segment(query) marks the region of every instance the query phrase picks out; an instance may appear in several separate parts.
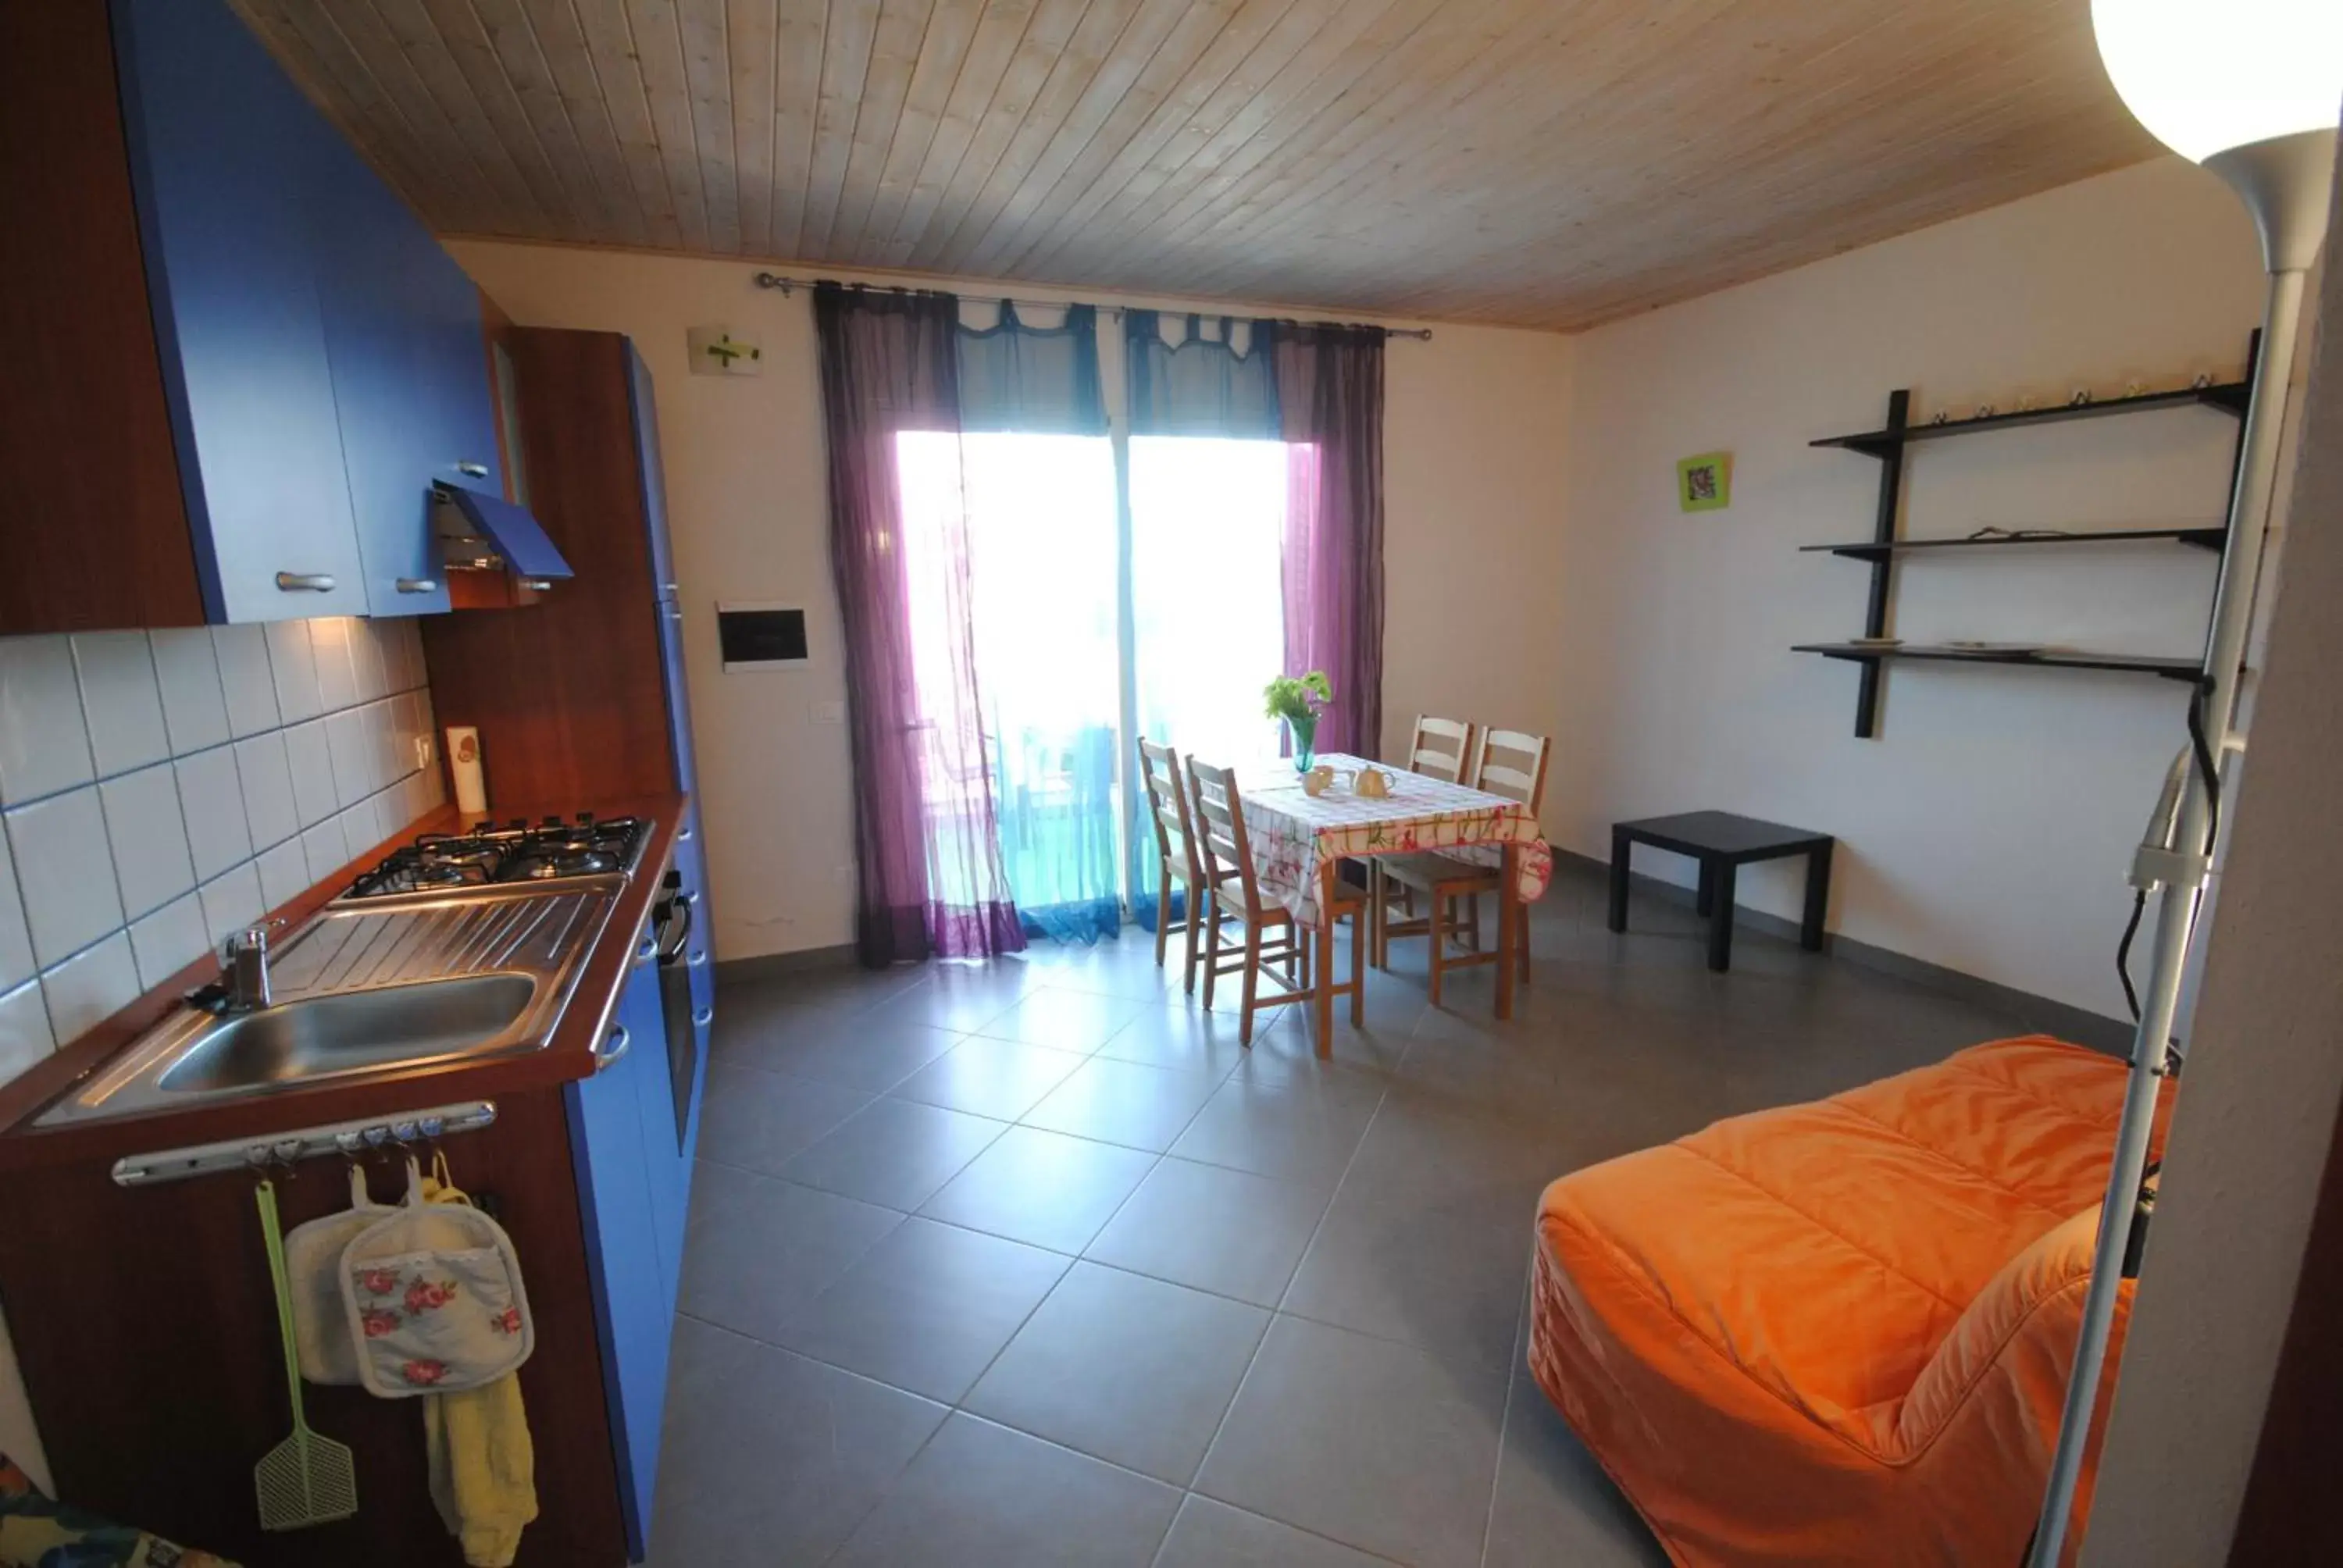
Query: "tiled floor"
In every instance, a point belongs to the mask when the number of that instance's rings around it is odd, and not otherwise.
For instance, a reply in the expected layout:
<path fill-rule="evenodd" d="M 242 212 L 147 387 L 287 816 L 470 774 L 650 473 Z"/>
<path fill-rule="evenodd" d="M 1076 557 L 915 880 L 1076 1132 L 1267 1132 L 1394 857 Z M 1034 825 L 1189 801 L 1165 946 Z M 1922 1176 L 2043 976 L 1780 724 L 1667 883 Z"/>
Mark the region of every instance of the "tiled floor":
<path fill-rule="evenodd" d="M 1510 1024 L 1493 1022 L 1487 969 L 1453 982 L 1446 1010 L 1426 1005 L 1421 941 L 1399 946 L 1393 975 L 1371 975 L 1366 1029 L 1339 1029 L 1332 1065 L 1318 1063 L 1295 1017 L 1238 1047 L 1232 1012 L 1208 1014 L 1154 967 L 1147 936 L 976 966 L 799 975 L 724 990 L 697 1177 L 652 1551 L 659 1568 L 720 1564 L 1423 1564 L 1427 1568 L 1661 1563 L 1663 1556 L 1522 1367 L 1532 1208 L 1547 1180 L 1736 1112 L 1817 1096 L 2036 1025 L 1749 933 L 1738 938 L 1733 973 L 1709 974 L 1689 911 L 1639 900 L 1631 935 L 1604 930 L 1599 880 L 1566 868 L 1535 916 L 1536 971 Z"/>

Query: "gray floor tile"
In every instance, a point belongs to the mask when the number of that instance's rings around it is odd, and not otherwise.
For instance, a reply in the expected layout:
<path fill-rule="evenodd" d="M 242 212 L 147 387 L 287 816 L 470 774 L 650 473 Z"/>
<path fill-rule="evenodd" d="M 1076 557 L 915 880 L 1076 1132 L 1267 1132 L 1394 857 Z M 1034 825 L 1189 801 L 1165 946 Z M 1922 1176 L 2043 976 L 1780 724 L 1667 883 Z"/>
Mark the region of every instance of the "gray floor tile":
<path fill-rule="evenodd" d="M 1086 1053 L 1098 1050 L 1109 1038 L 1153 1004 L 1150 1000 L 1105 995 L 1047 985 L 1030 990 L 1011 1007 L 988 1020 L 975 1031 L 992 1038 L 1019 1040 L 1029 1044 Z"/>
<path fill-rule="evenodd" d="M 1099 1261 L 1272 1308 L 1281 1301 L 1329 1201 L 1326 1189 L 1288 1184 L 1244 1171 L 1172 1157 L 1155 1167 L 1084 1254 Z"/>
<path fill-rule="evenodd" d="M 902 1222 L 902 1216 L 888 1210 L 703 1161 L 695 1172 L 680 1294 L 681 1311 L 769 1342 L 789 1315 L 828 1286 L 882 1236 Z"/>
<path fill-rule="evenodd" d="M 915 1217 L 874 1245 L 820 1294 L 801 1305 L 777 1332 L 775 1342 L 915 1392 L 952 1402 L 962 1396 L 1064 1273 L 1069 1261 L 1059 1254 Z"/>
<path fill-rule="evenodd" d="M 1239 1040 L 1238 1020 L 1232 1014 L 1208 1013 L 1196 1007 L 1147 1008 L 1106 1040 L 1096 1053 L 1100 1057 L 1224 1076 L 1247 1059 L 1248 1052 Z"/>
<path fill-rule="evenodd" d="M 1387 1561 L 1192 1493 L 1185 1500 L 1153 1568 L 1374 1568 Z"/>
<path fill-rule="evenodd" d="M 962 1414 L 954 1414 L 834 1560 L 840 1568 L 1144 1568 L 1151 1563 L 1181 1498 L 1177 1490 L 1034 1438 Z"/>
<path fill-rule="evenodd" d="M 649 1563 L 659 1568 L 751 1562 L 779 1568 L 823 1563 L 880 1499 L 949 1413 L 947 1408 L 684 1317 L 676 1326 Z"/>
<path fill-rule="evenodd" d="M 1311 1185 L 1331 1186 L 1341 1176 L 1383 1097 L 1383 1082 L 1363 1073 L 1293 1081 L 1262 1081 L 1234 1076 L 1216 1091 L 1170 1151 L 1179 1156 Z"/>
<path fill-rule="evenodd" d="M 881 1093 L 950 1050 L 962 1036 L 914 1020 L 859 1010 L 844 1016 L 814 1020 L 795 1028 L 772 1030 L 741 1040 L 719 1056 L 722 1060 L 873 1093 Z"/>
<path fill-rule="evenodd" d="M 1090 1263 L 1076 1263 L 1013 1339 L 963 1402 L 970 1411 L 1184 1488 L 1192 1478 L 1270 1319 L 1270 1312 L 1232 1301 Z"/>
<path fill-rule="evenodd" d="M 1023 1124 L 1158 1152 L 1169 1148 L 1217 1089 L 1220 1080 L 1213 1073 L 1180 1070 L 1092 1057 L 1022 1117 Z"/>
<path fill-rule="evenodd" d="M 928 978 L 872 1007 L 870 1017 L 890 1022 L 915 1022 L 958 1032 L 970 1031 L 1013 1006 L 1023 993 L 1027 980 L 1022 968 L 1005 962 L 982 967 L 930 964 Z"/>
<path fill-rule="evenodd" d="M 1577 1568 L 1666 1568 L 1668 1559 L 1631 1506 L 1576 1437 L 1517 1357 L 1483 1568 L 1540 1568 L 1561 1562 Z"/>
<path fill-rule="evenodd" d="M 870 1103 L 870 1094 L 754 1069 L 713 1062 L 709 1067 L 704 1098 L 699 1153 L 706 1159 L 767 1173 L 774 1173 L 793 1156 Z"/>
<path fill-rule="evenodd" d="M 1149 1153 L 1021 1126 L 1006 1132 L 924 1205 L 920 1211 L 929 1217 L 1071 1254 L 1081 1253 L 1156 1161 Z"/>
<path fill-rule="evenodd" d="M 888 1098 L 876 1100 L 780 1167 L 779 1173 L 787 1180 L 906 1211 L 914 1210 L 1007 1129 L 1007 1123 L 910 1101 Z"/>
<path fill-rule="evenodd" d="M 891 1095 L 1003 1121 L 1016 1121 L 1084 1063 L 1082 1055 L 993 1038 L 970 1037 L 896 1086 Z"/>
<path fill-rule="evenodd" d="M 1463 1376 L 1407 1346 L 1282 1316 L 1274 1322 L 1197 1482 L 1198 1492 L 1371 1552 L 1428 1568 L 1476 1568 L 1496 1463 L 1506 1379 L 1502 1367 Z"/>

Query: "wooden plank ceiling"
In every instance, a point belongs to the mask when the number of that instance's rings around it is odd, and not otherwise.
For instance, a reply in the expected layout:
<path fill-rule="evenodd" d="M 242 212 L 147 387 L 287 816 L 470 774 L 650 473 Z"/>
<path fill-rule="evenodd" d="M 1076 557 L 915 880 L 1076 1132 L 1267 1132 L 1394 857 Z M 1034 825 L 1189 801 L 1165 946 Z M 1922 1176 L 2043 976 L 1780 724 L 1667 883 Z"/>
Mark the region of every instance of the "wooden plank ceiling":
<path fill-rule="evenodd" d="M 1573 329 L 1678 300 L 2138 160 L 2157 150 L 2122 109 L 2097 66 L 2084 0 L 234 0 L 297 79 L 442 233 L 599 244 Z"/>

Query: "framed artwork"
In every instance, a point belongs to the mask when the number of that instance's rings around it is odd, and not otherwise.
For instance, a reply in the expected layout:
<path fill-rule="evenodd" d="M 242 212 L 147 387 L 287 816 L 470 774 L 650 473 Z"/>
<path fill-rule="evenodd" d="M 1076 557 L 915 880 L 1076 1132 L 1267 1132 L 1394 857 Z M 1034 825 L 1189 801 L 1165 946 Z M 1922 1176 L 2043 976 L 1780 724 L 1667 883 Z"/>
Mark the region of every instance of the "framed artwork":
<path fill-rule="evenodd" d="M 1688 512 L 1725 509 L 1729 506 L 1732 457 L 1729 452 L 1712 452 L 1680 459 L 1676 466 L 1680 510 Z"/>

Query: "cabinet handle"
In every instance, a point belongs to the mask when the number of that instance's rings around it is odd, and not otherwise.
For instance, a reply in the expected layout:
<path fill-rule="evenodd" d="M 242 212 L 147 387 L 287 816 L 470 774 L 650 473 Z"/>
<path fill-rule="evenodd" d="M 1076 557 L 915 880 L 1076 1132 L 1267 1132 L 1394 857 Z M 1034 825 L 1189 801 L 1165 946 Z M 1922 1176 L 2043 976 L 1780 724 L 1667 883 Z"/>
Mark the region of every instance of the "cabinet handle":
<path fill-rule="evenodd" d="M 680 605 L 669 608 L 668 618 L 680 624 L 684 618 L 684 612 Z"/>
<path fill-rule="evenodd" d="M 332 592 L 336 587 L 336 579 L 332 575 L 320 573 L 306 574 L 279 571 L 276 576 L 276 584 L 281 591 L 293 592 L 298 591 Z"/>
<path fill-rule="evenodd" d="M 437 580 L 426 578 L 402 578 L 396 579 L 395 585 L 397 591 L 402 594 L 428 594 L 437 592 L 440 586 Z"/>
<path fill-rule="evenodd" d="M 690 825 L 686 825 L 679 831 L 679 838 L 683 840 L 689 841 L 695 836 L 696 829 Z"/>
<path fill-rule="evenodd" d="M 695 1027 L 707 1027 L 712 1020 L 712 1008 L 702 1008 L 694 1012 L 692 1020 Z"/>
<path fill-rule="evenodd" d="M 692 951 L 688 961 L 692 965 L 704 965 L 708 960 L 705 950 Z"/>
<path fill-rule="evenodd" d="M 627 1054 L 631 1043 L 629 1032 L 623 1025 L 613 1026 L 603 1048 L 596 1050 L 594 1072 L 598 1075 L 617 1063 Z"/>
<path fill-rule="evenodd" d="M 519 586 L 526 589 L 536 592 L 550 591 L 554 584 L 550 579 L 539 578 L 519 579 Z"/>
<path fill-rule="evenodd" d="M 655 939 L 647 936 L 639 946 L 634 961 L 639 965 L 650 960 L 657 955 L 657 943 Z"/>
<path fill-rule="evenodd" d="M 455 471 L 467 477 L 484 479 L 488 477 L 489 470 L 487 465 L 474 461 L 463 460 L 454 464 Z"/>

